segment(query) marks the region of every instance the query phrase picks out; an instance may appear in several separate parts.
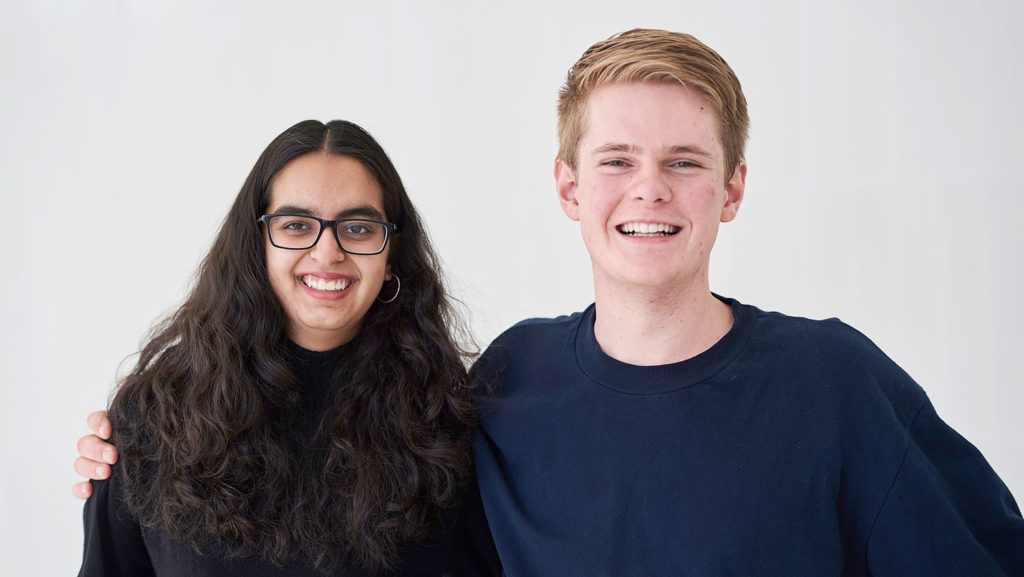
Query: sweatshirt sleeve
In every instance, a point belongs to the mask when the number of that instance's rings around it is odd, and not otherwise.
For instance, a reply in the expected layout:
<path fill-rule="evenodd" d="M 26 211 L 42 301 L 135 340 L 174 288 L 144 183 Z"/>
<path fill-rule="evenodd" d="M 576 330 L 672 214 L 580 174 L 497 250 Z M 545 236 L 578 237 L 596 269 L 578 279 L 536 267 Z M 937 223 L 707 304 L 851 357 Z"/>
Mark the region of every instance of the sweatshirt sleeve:
<path fill-rule="evenodd" d="M 874 524 L 867 546 L 868 569 L 874 577 L 899 576 L 1024 576 L 1024 520 L 1010 492 L 977 449 L 940 419 L 931 403 L 926 400 L 911 424 L 908 446 L 901 465 Z"/>
<path fill-rule="evenodd" d="M 113 465 L 111 479 L 103 481 L 93 481 L 93 494 L 84 505 L 84 552 L 79 577 L 142 577 L 155 575 L 142 535 L 140 526 L 124 508 L 121 496 L 121 466 Z"/>

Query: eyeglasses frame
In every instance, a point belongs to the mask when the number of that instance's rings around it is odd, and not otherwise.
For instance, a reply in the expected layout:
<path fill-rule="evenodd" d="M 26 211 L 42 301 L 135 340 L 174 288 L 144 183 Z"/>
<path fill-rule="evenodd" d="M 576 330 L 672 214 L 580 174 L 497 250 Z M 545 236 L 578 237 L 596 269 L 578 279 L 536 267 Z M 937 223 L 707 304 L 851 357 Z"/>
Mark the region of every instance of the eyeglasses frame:
<path fill-rule="evenodd" d="M 394 223 L 364 218 L 346 218 L 333 220 L 323 219 L 306 214 L 278 213 L 280 214 L 266 214 L 256 219 L 256 224 L 263 223 L 267 230 L 268 239 L 274 247 L 285 250 L 308 250 L 314 247 L 319 242 L 325 227 L 329 227 L 340 250 L 347 254 L 369 256 L 380 254 L 384 251 L 392 235 L 398 233 L 398 226 Z M 269 220 L 275 217 L 295 217 L 311 219 L 317 221 L 320 225 L 318 233 L 312 244 L 304 248 L 285 247 L 274 242 L 270 231 Z M 343 246 L 338 235 L 337 225 L 343 222 L 364 222 L 384 225 L 385 237 L 380 249 L 370 253 L 350 251 Z"/>

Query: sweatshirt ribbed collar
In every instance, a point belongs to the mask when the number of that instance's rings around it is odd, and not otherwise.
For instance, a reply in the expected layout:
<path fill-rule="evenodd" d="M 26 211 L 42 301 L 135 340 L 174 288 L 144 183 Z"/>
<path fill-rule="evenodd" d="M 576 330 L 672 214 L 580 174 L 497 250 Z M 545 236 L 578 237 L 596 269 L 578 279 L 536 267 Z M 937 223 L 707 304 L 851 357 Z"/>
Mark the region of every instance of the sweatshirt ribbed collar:
<path fill-rule="evenodd" d="M 619 361 L 605 354 L 596 340 L 594 329 L 596 310 L 593 304 L 581 315 L 575 339 L 577 361 L 586 375 L 600 386 L 625 394 L 644 395 L 667 393 L 695 385 L 711 378 L 733 362 L 743 349 L 756 324 L 757 308 L 744 305 L 733 299 L 717 297 L 732 308 L 734 322 L 731 330 L 710 348 L 694 357 L 680 362 L 653 366 L 638 366 Z"/>

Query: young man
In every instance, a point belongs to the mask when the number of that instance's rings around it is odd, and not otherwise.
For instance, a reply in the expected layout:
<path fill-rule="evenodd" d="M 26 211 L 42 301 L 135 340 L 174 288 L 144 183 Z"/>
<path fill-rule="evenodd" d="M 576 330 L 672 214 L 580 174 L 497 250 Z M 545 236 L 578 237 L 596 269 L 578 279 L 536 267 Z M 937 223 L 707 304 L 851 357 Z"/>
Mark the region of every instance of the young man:
<path fill-rule="evenodd" d="M 496 546 L 507 575 L 1024 575 L 1024 524 L 1013 498 L 979 453 L 939 419 L 921 388 L 860 333 L 836 320 L 812 321 L 765 312 L 710 293 L 708 262 L 720 222 L 733 220 L 743 199 L 746 168 L 743 155 L 748 119 L 740 83 L 724 60 L 690 35 L 635 29 L 592 46 L 570 70 L 558 104 L 560 149 L 554 172 L 563 212 L 578 222 L 592 262 L 595 303 L 584 312 L 561 318 L 524 321 L 500 336 L 477 365 L 477 376 L 495 381 L 501 393 L 479 428 L 474 451 L 478 480 Z"/>
<path fill-rule="evenodd" d="M 559 104 L 560 151 L 555 168 L 556 187 L 565 214 L 578 222 L 592 261 L 596 303 L 584 312 L 554 319 L 524 321 L 499 337 L 475 366 L 475 376 L 499 390 L 478 431 L 474 450 L 481 495 L 506 575 L 1024 575 L 1024 522 L 1011 495 L 979 453 L 938 418 L 923 391 L 865 337 L 837 320 L 812 321 L 768 313 L 710 293 L 708 266 L 719 223 L 733 220 L 742 201 L 746 169 L 743 154 L 748 122 L 744 97 L 733 71 L 716 53 L 689 35 L 634 29 L 591 47 L 570 71 Z M 80 445 L 84 454 L 98 455 L 102 449 L 93 438 Z M 96 464 L 80 459 L 75 468 L 86 475 Z"/>

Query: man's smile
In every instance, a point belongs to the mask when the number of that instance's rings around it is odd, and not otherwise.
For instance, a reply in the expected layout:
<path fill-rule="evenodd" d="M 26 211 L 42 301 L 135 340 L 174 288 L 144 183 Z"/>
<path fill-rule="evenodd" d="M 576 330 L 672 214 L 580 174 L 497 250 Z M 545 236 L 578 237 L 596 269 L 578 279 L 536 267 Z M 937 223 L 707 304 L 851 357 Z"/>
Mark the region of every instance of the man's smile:
<path fill-rule="evenodd" d="M 628 222 L 615 227 L 621 233 L 628 236 L 641 236 L 645 237 L 668 236 L 676 234 L 679 230 L 679 227 L 664 223 Z"/>

